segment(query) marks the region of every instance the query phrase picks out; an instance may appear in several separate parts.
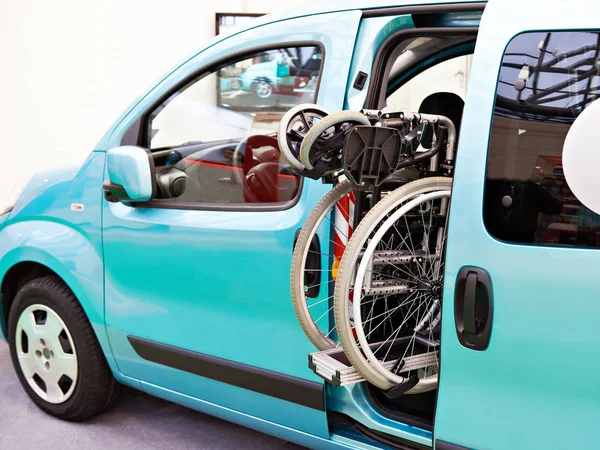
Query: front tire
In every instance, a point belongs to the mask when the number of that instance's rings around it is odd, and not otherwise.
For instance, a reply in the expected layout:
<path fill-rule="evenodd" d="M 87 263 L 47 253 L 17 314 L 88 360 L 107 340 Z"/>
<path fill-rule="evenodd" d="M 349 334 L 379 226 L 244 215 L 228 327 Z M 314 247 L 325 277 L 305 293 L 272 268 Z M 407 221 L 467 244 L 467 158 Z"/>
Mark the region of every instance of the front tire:
<path fill-rule="evenodd" d="M 36 405 L 45 412 L 58 418 L 71 421 L 83 421 L 103 411 L 116 397 L 118 386 L 112 374 L 92 328 L 79 302 L 62 280 L 55 276 L 47 276 L 30 281 L 19 290 L 10 310 L 8 324 L 10 352 L 13 365 L 23 388 Z"/>

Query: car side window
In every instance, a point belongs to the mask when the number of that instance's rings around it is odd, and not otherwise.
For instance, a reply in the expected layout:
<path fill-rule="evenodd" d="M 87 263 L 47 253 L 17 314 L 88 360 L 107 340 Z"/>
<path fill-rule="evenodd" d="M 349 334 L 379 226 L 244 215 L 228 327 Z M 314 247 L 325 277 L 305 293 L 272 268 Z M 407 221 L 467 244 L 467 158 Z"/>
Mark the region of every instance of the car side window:
<path fill-rule="evenodd" d="M 483 213 L 486 228 L 491 235 L 503 241 L 536 245 L 553 245 L 587 247 L 600 247 L 600 217 L 584 206 L 571 191 L 564 177 L 562 166 L 563 144 L 571 125 L 583 110 L 596 100 L 600 87 L 599 66 L 600 32 L 561 31 L 557 32 L 532 32 L 519 35 L 512 40 L 505 51 L 498 82 L 487 163 Z"/>
<path fill-rule="evenodd" d="M 169 96 L 145 118 L 143 129 L 143 144 L 152 151 L 157 175 L 157 199 L 164 203 L 179 205 L 183 208 L 195 204 L 285 204 L 294 200 L 299 192 L 300 178 L 295 175 L 279 151 L 276 134 L 279 121 L 285 112 L 296 105 L 315 102 L 324 55 L 317 45 L 266 50 L 234 60 L 192 81 Z"/>

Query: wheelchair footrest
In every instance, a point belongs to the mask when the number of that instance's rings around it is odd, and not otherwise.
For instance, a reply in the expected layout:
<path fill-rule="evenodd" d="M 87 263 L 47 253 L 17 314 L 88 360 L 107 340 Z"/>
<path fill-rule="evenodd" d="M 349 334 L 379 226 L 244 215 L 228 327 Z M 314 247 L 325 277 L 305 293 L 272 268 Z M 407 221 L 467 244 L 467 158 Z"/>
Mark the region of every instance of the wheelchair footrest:
<path fill-rule="evenodd" d="M 309 368 L 316 374 L 330 383 L 336 386 L 348 385 L 365 381 L 367 380 L 352 366 L 344 353 L 342 347 L 309 354 Z M 405 373 L 414 370 L 423 369 L 436 364 L 439 359 L 439 351 L 436 351 L 405 357 L 402 365 L 398 364 L 399 370 L 397 374 Z M 399 359 L 390 359 L 392 360 L 382 363 L 386 369 L 391 370 L 397 365 Z M 382 343 L 375 343 L 370 345 L 373 350 L 377 349 Z"/>

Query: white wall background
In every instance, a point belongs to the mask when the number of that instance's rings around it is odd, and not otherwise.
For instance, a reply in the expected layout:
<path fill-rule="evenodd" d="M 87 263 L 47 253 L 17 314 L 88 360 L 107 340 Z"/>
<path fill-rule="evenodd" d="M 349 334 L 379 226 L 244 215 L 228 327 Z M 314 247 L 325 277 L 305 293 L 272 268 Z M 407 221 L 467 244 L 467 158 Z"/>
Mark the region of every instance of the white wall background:
<path fill-rule="evenodd" d="M 111 124 L 137 96 L 152 86 L 162 75 L 213 37 L 215 28 L 215 12 L 245 12 L 268 13 L 306 4 L 308 0 L 221 0 L 217 1 L 191 0 L 0 0 L 0 206 L 7 200 L 14 187 L 21 184 L 37 171 L 75 161 L 82 161 Z"/>

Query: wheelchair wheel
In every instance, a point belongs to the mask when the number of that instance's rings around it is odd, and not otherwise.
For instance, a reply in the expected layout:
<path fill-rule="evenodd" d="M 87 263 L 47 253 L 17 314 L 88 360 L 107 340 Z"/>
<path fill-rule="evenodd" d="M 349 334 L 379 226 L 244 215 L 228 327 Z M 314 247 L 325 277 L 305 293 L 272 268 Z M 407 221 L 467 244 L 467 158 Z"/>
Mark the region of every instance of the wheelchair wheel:
<path fill-rule="evenodd" d="M 341 261 L 334 296 L 335 321 L 341 344 L 351 364 L 372 384 L 389 392 L 391 396 L 429 391 L 437 387 L 439 363 L 439 324 L 441 316 L 441 298 L 449 200 L 452 180 L 444 177 L 418 179 L 399 188 L 386 196 L 371 209 L 354 232 Z"/>
<path fill-rule="evenodd" d="M 326 159 L 332 157 L 332 152 L 343 149 L 344 139 L 339 139 L 340 135 L 350 130 L 355 125 L 370 125 L 369 118 L 360 112 L 352 111 L 341 111 L 330 115 L 321 120 L 310 129 L 302 141 L 300 148 L 300 160 L 303 166 L 308 170 L 312 170 L 316 162 L 322 158 Z"/>
<path fill-rule="evenodd" d="M 288 111 L 281 119 L 277 135 L 278 142 L 280 150 L 291 167 L 296 170 L 301 171 L 306 168 L 299 160 L 300 145 L 306 135 L 311 128 L 328 114 L 326 110 L 315 104 L 302 104 L 296 106 Z"/>
<path fill-rule="evenodd" d="M 341 257 L 352 230 L 351 226 L 354 192 L 352 184 L 347 179 L 334 187 L 317 205 L 310 214 L 300 232 L 294 249 L 290 276 L 292 301 L 297 318 L 303 330 L 311 342 L 321 351 L 338 346 L 338 339 L 331 313 L 333 306 L 333 285 Z M 315 237 L 320 232 L 333 237 L 328 241 L 318 241 Z"/>

